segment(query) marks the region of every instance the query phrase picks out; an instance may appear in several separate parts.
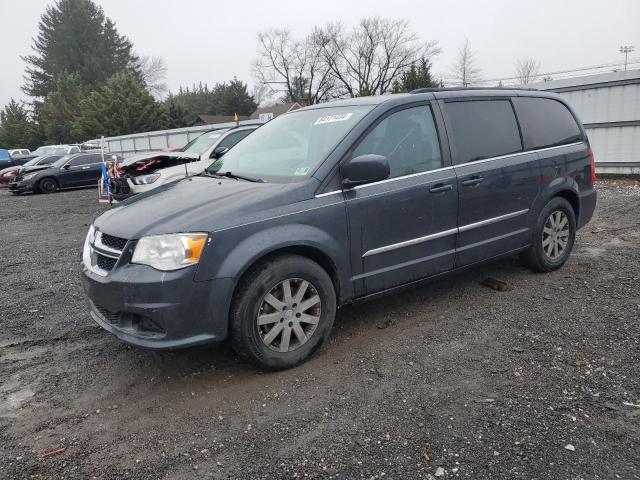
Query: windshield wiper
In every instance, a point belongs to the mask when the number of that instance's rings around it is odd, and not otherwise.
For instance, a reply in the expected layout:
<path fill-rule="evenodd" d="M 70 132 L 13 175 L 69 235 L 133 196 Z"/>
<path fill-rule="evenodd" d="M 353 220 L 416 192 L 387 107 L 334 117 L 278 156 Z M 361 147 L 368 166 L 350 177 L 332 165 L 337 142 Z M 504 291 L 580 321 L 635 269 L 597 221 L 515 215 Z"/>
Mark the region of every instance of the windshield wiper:
<path fill-rule="evenodd" d="M 248 176 L 243 175 L 235 174 L 229 171 L 221 173 L 217 172 L 213 173 L 205 170 L 207 176 L 231 178 L 252 182 L 259 183 L 264 183 L 264 180 L 260 178 L 256 178 Z"/>

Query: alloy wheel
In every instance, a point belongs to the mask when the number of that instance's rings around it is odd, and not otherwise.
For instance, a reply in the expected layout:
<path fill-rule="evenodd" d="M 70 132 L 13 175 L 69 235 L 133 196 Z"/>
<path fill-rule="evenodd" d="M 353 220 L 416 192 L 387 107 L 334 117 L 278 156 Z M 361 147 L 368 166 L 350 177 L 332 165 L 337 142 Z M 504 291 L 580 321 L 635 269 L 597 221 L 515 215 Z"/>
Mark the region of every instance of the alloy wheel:
<path fill-rule="evenodd" d="M 271 350 L 283 353 L 294 351 L 306 343 L 315 332 L 321 317 L 321 299 L 315 286 L 308 281 L 298 278 L 288 278 L 274 286 L 263 298 L 256 320 L 259 335 L 263 343 Z"/>
<path fill-rule="evenodd" d="M 563 256 L 569 243 L 570 233 L 570 222 L 565 212 L 561 210 L 555 210 L 548 216 L 543 228 L 542 237 L 542 246 L 545 256 L 555 262 Z"/>

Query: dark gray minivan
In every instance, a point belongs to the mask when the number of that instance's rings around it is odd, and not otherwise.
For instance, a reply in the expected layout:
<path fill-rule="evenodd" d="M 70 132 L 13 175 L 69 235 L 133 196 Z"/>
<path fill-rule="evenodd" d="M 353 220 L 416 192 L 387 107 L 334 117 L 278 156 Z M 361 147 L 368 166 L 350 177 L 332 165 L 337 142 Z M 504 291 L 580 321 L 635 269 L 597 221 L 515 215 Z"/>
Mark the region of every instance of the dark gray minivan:
<path fill-rule="evenodd" d="M 87 234 L 83 255 L 83 282 L 94 321 L 123 340 L 147 348 L 175 348 L 228 339 L 240 355 L 267 370 L 289 368 L 307 359 L 328 337 L 338 306 L 385 293 L 410 284 L 518 252 L 535 271 L 548 272 L 563 266 L 573 247 L 576 231 L 590 220 L 596 204 L 594 160 L 584 129 L 569 106 L 556 94 L 519 90 L 434 90 L 345 100 L 303 108 L 270 121 L 214 163 L 201 175 L 180 180 L 123 202 L 97 218 Z"/>

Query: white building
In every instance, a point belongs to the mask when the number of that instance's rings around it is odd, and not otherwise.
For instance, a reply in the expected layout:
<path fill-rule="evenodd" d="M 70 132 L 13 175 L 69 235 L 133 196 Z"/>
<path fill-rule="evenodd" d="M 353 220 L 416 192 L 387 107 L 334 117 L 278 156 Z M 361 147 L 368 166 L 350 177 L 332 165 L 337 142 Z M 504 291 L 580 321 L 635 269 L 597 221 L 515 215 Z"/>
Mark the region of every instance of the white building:
<path fill-rule="evenodd" d="M 526 87 L 556 92 L 562 95 L 577 112 L 587 131 L 594 154 L 598 173 L 607 174 L 640 174 L 640 69 L 599 74 L 532 84 Z"/>

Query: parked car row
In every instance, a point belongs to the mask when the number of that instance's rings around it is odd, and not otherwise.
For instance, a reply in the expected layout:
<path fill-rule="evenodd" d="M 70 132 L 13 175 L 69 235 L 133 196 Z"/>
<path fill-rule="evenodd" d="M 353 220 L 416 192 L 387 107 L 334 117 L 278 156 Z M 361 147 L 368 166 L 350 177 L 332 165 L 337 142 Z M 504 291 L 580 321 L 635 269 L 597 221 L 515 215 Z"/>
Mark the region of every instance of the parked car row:
<path fill-rule="evenodd" d="M 103 174 L 103 158 L 115 163 L 113 168 L 108 169 L 110 193 L 115 200 L 122 200 L 136 194 L 148 191 L 175 180 L 202 173 L 215 159 L 219 158 L 260 125 L 213 130 L 205 133 L 190 142 L 178 151 L 155 151 L 138 154 L 126 159 L 120 156 L 108 154 L 104 156 L 100 150 L 83 151 L 90 145 L 54 146 L 41 147 L 32 153 L 40 155 L 18 165 L 13 165 L 0 170 L 0 185 L 4 186 L 8 185 L 11 192 L 17 194 L 28 192 L 51 193 L 61 189 L 91 186 L 97 186 Z"/>
<path fill-rule="evenodd" d="M 436 91 L 423 89 L 407 94 L 357 98 L 311 106 L 282 115 L 257 129 L 229 151 L 217 150 L 218 139 L 204 138 L 214 149 L 207 154 L 168 156 L 125 161 L 119 166 L 132 190 L 135 178 L 154 176 L 161 162 L 212 161 L 201 174 L 166 183 L 151 192 L 128 199 L 98 217 L 88 231 L 83 252 L 83 286 L 90 300 L 90 315 L 102 327 L 128 343 L 150 348 L 177 348 L 229 339 L 238 354 L 264 369 L 277 370 L 294 366 L 308 359 L 330 335 L 337 307 L 387 294 L 416 283 L 516 253 L 535 271 L 549 272 L 560 268 L 570 256 L 578 230 L 590 221 L 596 205 L 595 163 L 585 130 L 568 104 L 558 94 L 502 89 Z"/>
<path fill-rule="evenodd" d="M 83 153 L 78 153 L 61 156 L 53 155 L 45 158 L 45 162 L 20 169 L 15 173 L 15 177 L 9 184 L 9 190 L 13 193 L 18 194 L 31 191 L 38 193 L 51 193 L 61 189 L 96 186 L 102 174 L 103 152 L 96 151 Z M 57 156 L 56 160 L 50 161 Z"/>

